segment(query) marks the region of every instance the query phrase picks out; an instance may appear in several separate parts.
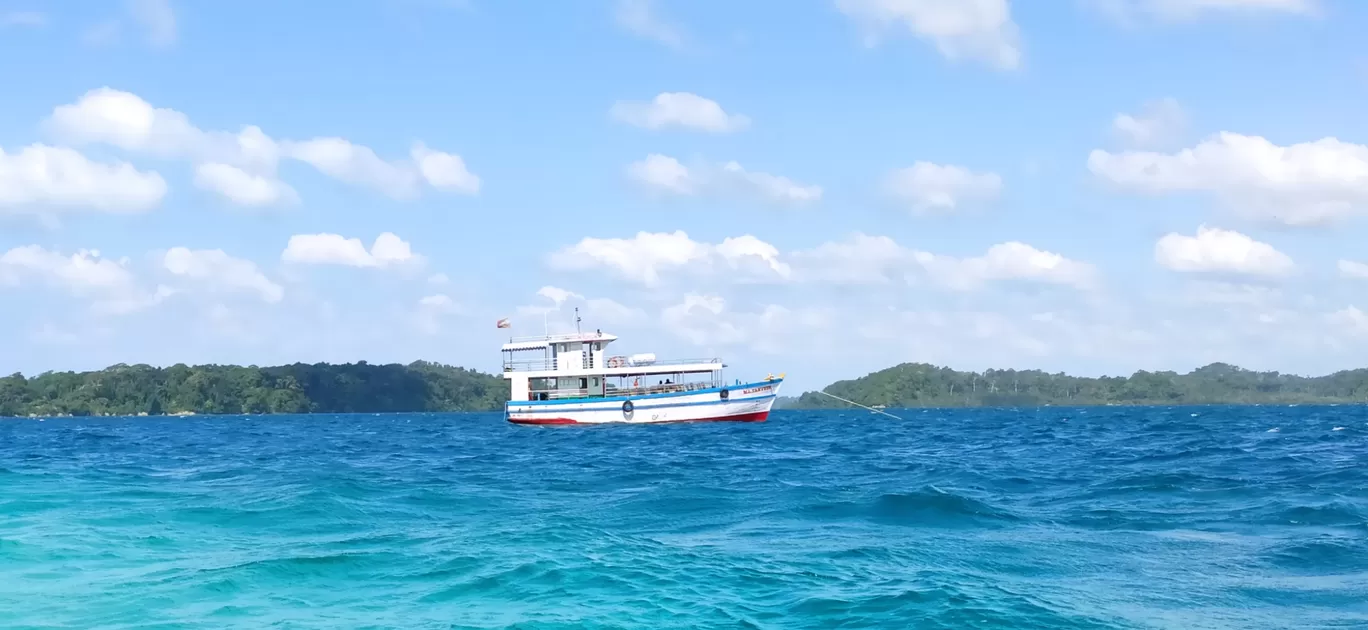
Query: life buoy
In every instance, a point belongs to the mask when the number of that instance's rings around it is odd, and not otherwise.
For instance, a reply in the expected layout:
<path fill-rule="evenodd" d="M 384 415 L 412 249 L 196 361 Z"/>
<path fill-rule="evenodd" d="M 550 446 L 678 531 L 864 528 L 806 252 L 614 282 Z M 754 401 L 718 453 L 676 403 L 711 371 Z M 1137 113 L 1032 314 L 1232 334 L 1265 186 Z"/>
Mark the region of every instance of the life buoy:
<path fill-rule="evenodd" d="M 719 393 L 721 400 L 729 400 L 729 390 L 725 388 L 722 388 Z"/>
<path fill-rule="evenodd" d="M 621 357 L 615 357 L 617 356 L 608 358 L 607 367 L 612 368 L 622 367 L 623 362 Z"/>
<path fill-rule="evenodd" d="M 634 404 L 629 400 L 623 403 L 622 408 L 622 412 L 625 419 L 631 420 L 634 414 Z"/>

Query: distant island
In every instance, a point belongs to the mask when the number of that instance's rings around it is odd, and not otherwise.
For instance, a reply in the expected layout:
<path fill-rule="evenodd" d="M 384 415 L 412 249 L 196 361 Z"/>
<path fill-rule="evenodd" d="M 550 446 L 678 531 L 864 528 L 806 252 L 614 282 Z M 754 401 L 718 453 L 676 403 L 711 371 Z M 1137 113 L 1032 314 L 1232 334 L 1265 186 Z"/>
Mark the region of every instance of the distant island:
<path fill-rule="evenodd" d="M 1187 373 L 1138 371 L 1128 377 L 1079 377 L 1036 370 L 989 370 L 981 373 L 960 371 L 921 363 L 906 363 L 855 379 L 836 382 L 822 391 L 865 405 L 893 408 L 958 407 L 1133 405 L 1343 403 L 1368 402 L 1368 369 L 1342 371 L 1324 376 L 1312 377 L 1253 371 L 1222 363 L 1214 363 Z M 836 408 L 849 406 L 812 391 L 786 403 L 785 408 Z"/>
<path fill-rule="evenodd" d="M 19 373 L 0 379 L 0 417 L 66 416 L 500 411 L 510 395 L 508 384 L 500 376 L 421 360 L 409 364 L 296 364 L 272 367 L 215 365 L 159 367 L 121 364 L 90 372 L 48 372 L 28 378 Z M 1033 370 L 989 370 L 979 374 L 919 363 L 907 363 L 828 386 L 822 391 L 866 405 L 896 408 L 1076 405 L 1142 405 L 1300 403 L 1368 403 L 1368 368 L 1315 377 L 1251 371 L 1219 362 L 1187 373 L 1139 371 L 1128 377 L 1078 377 Z M 813 392 L 777 400 L 776 408 L 801 409 L 841 408 L 848 405 Z"/>
<path fill-rule="evenodd" d="M 19 373 L 0 379 L 0 416 L 67 416 L 226 414 L 351 413 L 471 411 L 500 410 L 509 396 L 507 382 L 500 377 L 462 368 L 420 361 L 409 364 L 297 364 L 273 367 L 209 365 L 159 368 L 147 365 L 117 365 L 91 373 L 49 372 L 28 379 Z"/>

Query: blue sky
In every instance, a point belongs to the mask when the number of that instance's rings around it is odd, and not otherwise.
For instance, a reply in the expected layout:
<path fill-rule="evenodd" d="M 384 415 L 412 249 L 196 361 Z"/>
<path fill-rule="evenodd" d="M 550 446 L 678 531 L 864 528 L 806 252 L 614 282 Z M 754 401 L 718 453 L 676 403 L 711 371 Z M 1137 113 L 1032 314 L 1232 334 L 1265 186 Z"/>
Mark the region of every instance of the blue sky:
<path fill-rule="evenodd" d="M 1359 49 L 1368 5 L 1334 0 L 978 0 L 646 1 L 348 0 L 321 12 L 302 3 L 0 0 L 0 52 L 7 60 L 0 135 L 0 372 L 99 368 L 117 362 L 440 361 L 493 370 L 502 335 L 493 320 L 512 316 L 517 334 L 540 333 L 544 308 L 558 327 L 578 305 L 587 325 L 617 332 L 624 350 L 726 357 L 740 373 L 784 372 L 806 389 L 906 360 L 964 368 L 1039 368 L 1089 374 L 1192 368 L 1218 359 L 1254 368 L 1314 373 L 1361 366 L 1368 334 L 1363 212 L 1368 205 L 1368 131 L 1360 110 L 1368 91 L 1368 59 Z"/>

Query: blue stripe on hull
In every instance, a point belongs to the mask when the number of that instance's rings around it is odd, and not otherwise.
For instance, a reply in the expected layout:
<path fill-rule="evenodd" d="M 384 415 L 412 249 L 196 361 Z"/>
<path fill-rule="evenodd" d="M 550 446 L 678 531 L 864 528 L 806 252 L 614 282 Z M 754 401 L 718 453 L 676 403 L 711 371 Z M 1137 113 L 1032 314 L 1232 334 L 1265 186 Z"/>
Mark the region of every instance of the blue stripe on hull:
<path fill-rule="evenodd" d="M 599 398 L 585 398 L 538 401 L 510 401 L 506 406 L 515 404 L 519 406 L 546 406 L 608 402 L 638 401 L 697 395 L 711 393 L 718 393 L 723 389 L 734 391 L 767 386 L 777 386 L 782 383 L 783 379 L 776 379 L 771 381 L 754 382 L 746 384 L 704 389 L 682 392 L 674 392 L 628 396 L 619 396 Z"/>

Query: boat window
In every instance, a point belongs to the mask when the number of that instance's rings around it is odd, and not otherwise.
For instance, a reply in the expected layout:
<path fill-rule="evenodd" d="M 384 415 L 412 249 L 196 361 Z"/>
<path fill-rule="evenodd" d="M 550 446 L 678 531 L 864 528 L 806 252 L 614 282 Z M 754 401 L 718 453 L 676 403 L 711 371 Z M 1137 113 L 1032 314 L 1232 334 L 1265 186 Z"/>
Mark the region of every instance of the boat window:
<path fill-rule="evenodd" d="M 579 389 L 588 389 L 588 380 L 585 378 L 579 378 Z"/>

